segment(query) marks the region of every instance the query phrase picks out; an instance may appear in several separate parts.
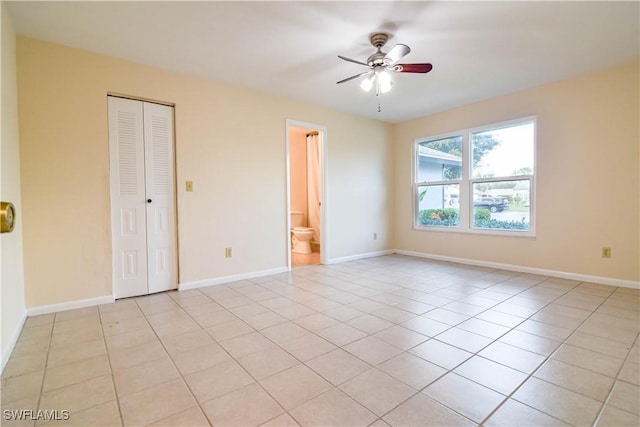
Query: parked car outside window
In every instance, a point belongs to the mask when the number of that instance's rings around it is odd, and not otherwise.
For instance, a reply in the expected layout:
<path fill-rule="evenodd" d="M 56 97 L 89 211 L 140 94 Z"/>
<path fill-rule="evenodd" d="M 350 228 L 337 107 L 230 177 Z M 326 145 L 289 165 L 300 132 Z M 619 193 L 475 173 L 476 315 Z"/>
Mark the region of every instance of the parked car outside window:
<path fill-rule="evenodd" d="M 489 209 L 491 213 L 501 212 L 509 208 L 509 202 L 507 199 L 501 198 L 484 197 L 474 200 L 474 207 L 478 208 L 482 208 Z"/>

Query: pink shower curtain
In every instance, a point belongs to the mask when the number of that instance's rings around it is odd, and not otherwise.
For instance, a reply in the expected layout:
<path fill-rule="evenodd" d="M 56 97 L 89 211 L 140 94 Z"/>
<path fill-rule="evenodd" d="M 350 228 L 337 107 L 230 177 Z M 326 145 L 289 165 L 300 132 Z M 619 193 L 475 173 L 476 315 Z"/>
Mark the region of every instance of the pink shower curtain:
<path fill-rule="evenodd" d="M 314 241 L 320 244 L 320 210 L 321 202 L 320 198 L 321 192 L 321 172 L 322 168 L 321 161 L 321 146 L 318 133 L 312 133 L 307 136 L 307 174 L 308 196 L 308 227 L 314 228 Z"/>

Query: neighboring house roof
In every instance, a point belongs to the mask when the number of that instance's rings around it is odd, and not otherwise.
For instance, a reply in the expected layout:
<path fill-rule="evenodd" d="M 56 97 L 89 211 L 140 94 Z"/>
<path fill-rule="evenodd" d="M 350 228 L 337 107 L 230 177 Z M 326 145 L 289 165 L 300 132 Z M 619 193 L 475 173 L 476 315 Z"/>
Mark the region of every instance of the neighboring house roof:
<path fill-rule="evenodd" d="M 431 158 L 443 160 L 447 160 L 452 163 L 461 164 L 461 157 L 430 148 L 419 145 L 419 155 Z"/>

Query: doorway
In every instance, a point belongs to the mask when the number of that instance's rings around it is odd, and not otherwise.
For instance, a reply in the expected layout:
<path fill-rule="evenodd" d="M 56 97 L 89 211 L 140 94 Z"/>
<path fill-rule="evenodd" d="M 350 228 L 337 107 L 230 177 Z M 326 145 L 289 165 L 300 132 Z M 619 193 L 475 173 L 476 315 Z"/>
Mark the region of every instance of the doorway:
<path fill-rule="evenodd" d="M 287 121 L 287 166 L 288 234 L 288 269 L 310 265 L 324 264 L 326 252 L 325 202 L 325 175 L 326 129 L 321 126 L 301 122 Z"/>
<path fill-rule="evenodd" d="M 108 96 L 108 108 L 110 171 L 113 273 L 113 291 L 115 299 L 161 292 L 177 288 L 177 251 L 175 203 L 174 128 L 174 110 L 172 106 L 112 96 Z"/>

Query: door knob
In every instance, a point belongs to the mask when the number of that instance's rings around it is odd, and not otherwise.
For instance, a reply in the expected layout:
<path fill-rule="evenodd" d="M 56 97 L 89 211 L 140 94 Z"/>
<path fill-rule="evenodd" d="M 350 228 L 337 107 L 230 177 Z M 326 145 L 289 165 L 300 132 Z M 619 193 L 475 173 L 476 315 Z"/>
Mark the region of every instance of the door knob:
<path fill-rule="evenodd" d="M 147 198 L 147 203 L 151 203 L 152 201 L 153 200 L 149 198 L 148 200 Z"/>

